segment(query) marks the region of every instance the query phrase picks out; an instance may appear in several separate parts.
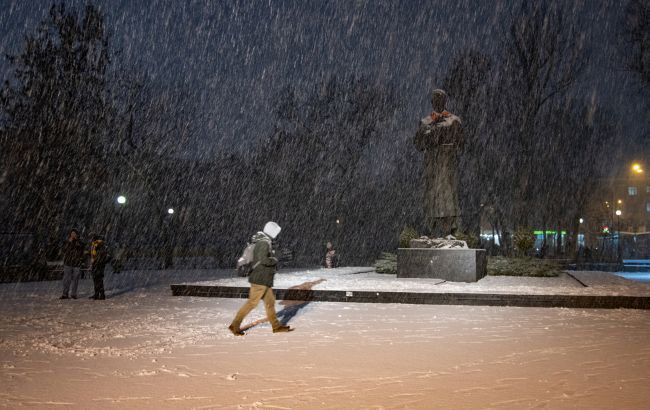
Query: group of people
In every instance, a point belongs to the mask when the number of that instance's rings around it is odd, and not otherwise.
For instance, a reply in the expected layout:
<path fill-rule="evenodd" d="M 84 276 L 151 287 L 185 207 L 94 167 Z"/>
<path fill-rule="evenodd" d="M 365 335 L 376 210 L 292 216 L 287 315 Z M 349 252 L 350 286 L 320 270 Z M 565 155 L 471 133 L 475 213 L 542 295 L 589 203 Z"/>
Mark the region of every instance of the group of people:
<path fill-rule="evenodd" d="M 63 257 L 63 292 L 60 299 L 77 299 L 77 293 L 79 280 L 81 276 L 81 269 L 89 257 L 90 261 L 89 266 L 94 285 L 94 294 L 89 298 L 96 300 L 105 300 L 104 281 L 104 273 L 105 267 L 110 258 L 107 247 L 102 237 L 94 234 L 88 247 L 82 242 L 76 229 L 71 229 L 62 249 Z"/>

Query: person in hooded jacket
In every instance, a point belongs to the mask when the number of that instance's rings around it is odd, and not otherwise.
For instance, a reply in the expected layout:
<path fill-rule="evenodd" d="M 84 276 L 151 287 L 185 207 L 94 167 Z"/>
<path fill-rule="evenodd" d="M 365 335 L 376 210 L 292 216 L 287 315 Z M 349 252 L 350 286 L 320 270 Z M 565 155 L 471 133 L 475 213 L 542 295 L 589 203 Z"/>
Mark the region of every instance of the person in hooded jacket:
<path fill-rule="evenodd" d="M 94 236 L 92 240 L 90 253 L 91 257 L 91 274 L 93 279 L 94 289 L 94 295 L 90 297 L 90 299 L 99 300 L 105 300 L 104 282 L 103 284 L 105 267 L 109 260 L 110 259 L 107 248 L 103 240 L 100 236 Z"/>
<path fill-rule="evenodd" d="M 272 287 L 275 273 L 276 273 L 278 260 L 274 255 L 272 247 L 272 240 L 276 238 L 281 229 L 276 222 L 268 222 L 265 226 L 262 232 L 259 232 L 253 236 L 253 241 L 255 245 L 253 253 L 253 269 L 249 276 L 250 287 L 248 300 L 240 309 L 228 329 L 236 336 L 241 336 L 245 334 L 240 327 L 242 322 L 247 315 L 263 300 L 268 320 L 272 327 L 273 333 L 284 332 L 288 332 L 293 330 L 290 326 L 282 325 L 277 318 L 275 308 L 275 298 Z"/>

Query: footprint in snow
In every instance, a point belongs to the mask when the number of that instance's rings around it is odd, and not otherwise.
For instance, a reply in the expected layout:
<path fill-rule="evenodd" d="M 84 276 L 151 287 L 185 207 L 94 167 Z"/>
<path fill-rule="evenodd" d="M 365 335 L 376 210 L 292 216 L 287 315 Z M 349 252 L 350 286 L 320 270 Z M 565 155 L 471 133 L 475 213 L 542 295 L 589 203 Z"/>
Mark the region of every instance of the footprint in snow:
<path fill-rule="evenodd" d="M 225 378 L 228 380 L 234 381 L 235 380 L 238 378 L 238 373 L 232 373 L 234 374 L 230 374 Z"/>

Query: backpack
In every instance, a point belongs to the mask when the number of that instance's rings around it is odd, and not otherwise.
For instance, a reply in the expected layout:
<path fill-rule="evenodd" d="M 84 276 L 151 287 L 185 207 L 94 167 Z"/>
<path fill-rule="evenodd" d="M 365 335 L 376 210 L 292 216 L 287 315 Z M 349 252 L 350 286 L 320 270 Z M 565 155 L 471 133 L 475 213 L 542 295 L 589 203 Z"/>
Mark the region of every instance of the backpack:
<path fill-rule="evenodd" d="M 236 269 L 239 276 L 246 277 L 258 266 L 260 262 L 253 263 L 254 257 L 254 250 L 256 243 L 252 242 L 247 244 L 237 262 Z"/>

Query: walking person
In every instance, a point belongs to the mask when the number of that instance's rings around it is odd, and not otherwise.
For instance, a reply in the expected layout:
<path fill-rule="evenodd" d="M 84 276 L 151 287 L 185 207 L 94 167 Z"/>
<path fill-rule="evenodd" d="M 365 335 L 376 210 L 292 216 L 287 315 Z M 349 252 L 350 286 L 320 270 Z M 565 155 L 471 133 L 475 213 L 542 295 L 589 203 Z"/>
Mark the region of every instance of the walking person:
<path fill-rule="evenodd" d="M 90 297 L 90 299 L 99 300 L 105 300 L 104 282 L 103 284 L 104 276 L 104 269 L 109 260 L 108 250 L 102 238 L 98 236 L 93 236 L 92 240 L 90 253 L 91 257 L 91 275 L 93 279 L 94 289 L 94 295 Z"/>
<path fill-rule="evenodd" d="M 79 280 L 81 275 L 81 267 L 84 257 L 84 244 L 80 241 L 78 231 L 75 229 L 71 229 L 62 250 L 63 254 L 63 278 L 62 282 L 63 286 L 63 292 L 60 299 L 76 299 Z"/>
<path fill-rule="evenodd" d="M 272 327 L 273 333 L 284 332 L 289 332 L 293 330 L 291 327 L 281 324 L 277 318 L 275 308 L 275 297 L 273 293 L 273 284 L 274 276 L 277 270 L 278 259 L 274 256 L 274 252 L 272 248 L 272 240 L 276 238 L 281 229 L 275 222 L 268 222 L 265 226 L 262 232 L 259 232 L 252 237 L 255 244 L 253 252 L 253 269 L 249 276 L 250 287 L 248 300 L 239 310 L 235 318 L 229 326 L 229 330 L 236 336 L 243 336 L 244 334 L 240 327 L 242 322 L 247 315 L 259 304 L 260 300 L 264 301 L 267 318 Z"/>

